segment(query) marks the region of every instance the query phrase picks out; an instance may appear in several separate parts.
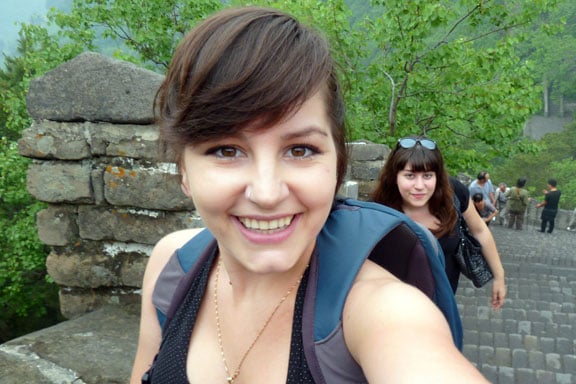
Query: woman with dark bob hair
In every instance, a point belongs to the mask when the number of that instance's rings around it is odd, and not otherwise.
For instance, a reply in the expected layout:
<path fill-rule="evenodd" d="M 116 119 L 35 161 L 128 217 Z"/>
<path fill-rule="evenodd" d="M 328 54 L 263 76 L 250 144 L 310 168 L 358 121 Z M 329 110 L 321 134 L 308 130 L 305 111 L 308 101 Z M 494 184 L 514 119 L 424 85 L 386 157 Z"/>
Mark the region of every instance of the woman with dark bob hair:
<path fill-rule="evenodd" d="M 372 196 L 374 201 L 386 205 L 403 212 L 415 221 L 420 223 L 429 229 L 439 241 L 445 256 L 446 272 L 455 293 L 457 289 L 460 271 L 454 257 L 459 244 L 459 211 L 473 235 L 482 244 L 482 251 L 494 275 L 491 302 L 493 308 L 498 309 L 503 305 L 506 292 L 503 267 L 492 234 L 472 204 L 468 188 L 447 173 L 441 153 L 434 141 L 421 135 L 399 139 L 396 146 L 389 155 L 379 177 L 378 185 Z"/>
<path fill-rule="evenodd" d="M 332 276 L 321 272 L 336 263 L 324 263 L 327 246 L 319 240 L 328 220 L 333 223 L 335 195 L 346 171 L 344 107 L 329 47 L 324 38 L 289 15 L 271 8 L 248 7 L 226 9 L 208 18 L 185 36 L 177 49 L 165 79 L 158 92 L 156 104 L 164 149 L 179 166 L 182 190 L 192 201 L 206 229 L 185 229 L 167 235 L 155 245 L 144 273 L 139 341 L 130 383 L 300 383 L 416 382 L 488 383 L 456 348 L 447 322 L 440 310 L 420 290 L 403 283 L 379 265 L 352 252 L 341 256 L 360 261 L 354 273 L 345 272 L 350 286 L 337 307 L 333 301 L 321 307 L 315 299 L 342 286 L 343 280 L 324 284 Z M 337 308 L 337 320 L 328 327 L 309 314 L 322 315 Z M 330 331 L 321 345 L 306 343 L 325 327 Z"/>

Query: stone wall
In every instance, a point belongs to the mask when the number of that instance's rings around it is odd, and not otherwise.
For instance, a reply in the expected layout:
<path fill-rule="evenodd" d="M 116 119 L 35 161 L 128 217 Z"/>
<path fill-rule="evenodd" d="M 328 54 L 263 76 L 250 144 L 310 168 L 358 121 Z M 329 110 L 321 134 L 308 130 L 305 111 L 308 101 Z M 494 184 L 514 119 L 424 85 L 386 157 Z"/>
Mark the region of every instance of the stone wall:
<path fill-rule="evenodd" d="M 181 191 L 175 165 L 159 162 L 156 157 L 158 130 L 153 123 L 152 100 L 163 76 L 128 63 L 111 59 L 95 53 L 84 53 L 31 83 L 27 102 L 29 111 L 35 122 L 24 132 L 19 144 L 20 155 L 34 159 L 28 170 L 27 189 L 35 198 L 49 205 L 37 215 L 38 233 L 41 241 L 51 247 L 47 261 L 48 273 L 60 287 L 60 303 L 63 316 L 74 318 L 107 304 L 131 304 L 140 302 L 139 290 L 146 262 L 154 244 L 166 234 L 178 229 L 203 226 L 191 202 Z M 385 146 L 360 142 L 350 144 L 351 152 L 348 180 L 342 192 L 349 196 L 367 197 L 389 150 Z"/>

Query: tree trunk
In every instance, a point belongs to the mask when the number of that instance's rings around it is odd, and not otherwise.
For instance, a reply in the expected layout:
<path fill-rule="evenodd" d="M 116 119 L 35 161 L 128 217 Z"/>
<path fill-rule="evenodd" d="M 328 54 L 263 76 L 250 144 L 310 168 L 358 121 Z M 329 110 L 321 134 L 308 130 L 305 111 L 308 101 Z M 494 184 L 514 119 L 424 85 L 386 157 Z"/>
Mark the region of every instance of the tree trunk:
<path fill-rule="evenodd" d="M 549 117 L 549 96 L 548 83 L 546 77 L 544 77 L 543 82 L 543 105 L 544 111 L 543 109 L 544 115 L 545 117 Z"/>

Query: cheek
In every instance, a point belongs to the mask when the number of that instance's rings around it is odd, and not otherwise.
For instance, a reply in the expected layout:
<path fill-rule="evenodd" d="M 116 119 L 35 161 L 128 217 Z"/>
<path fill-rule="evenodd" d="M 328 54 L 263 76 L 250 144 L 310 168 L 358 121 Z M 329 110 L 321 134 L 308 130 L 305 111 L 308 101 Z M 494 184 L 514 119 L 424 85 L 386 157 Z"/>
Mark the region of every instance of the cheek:
<path fill-rule="evenodd" d="M 399 177 L 396 180 L 397 187 L 401 195 L 402 195 L 411 188 L 411 186 L 410 182 L 403 178 Z"/>
<path fill-rule="evenodd" d="M 314 210 L 327 217 L 331 208 L 334 199 L 337 180 L 336 171 L 335 167 L 326 166 L 317 168 L 314 172 L 298 172 L 298 177 L 292 177 L 288 187 L 293 197 L 310 210 Z"/>
<path fill-rule="evenodd" d="M 335 167 L 327 166 L 323 166 L 315 169 L 311 172 L 306 170 L 294 172 L 294 175 L 290 177 L 290 189 L 295 190 L 307 190 L 311 199 L 318 200 L 321 195 L 324 200 L 327 195 L 333 197 L 337 181 L 337 173 Z"/>
<path fill-rule="evenodd" d="M 189 197 L 193 200 L 195 206 L 202 215 L 204 210 L 204 212 L 211 212 L 221 210 L 225 205 L 229 198 L 236 190 L 234 181 L 232 177 L 223 176 L 221 172 L 208 172 L 206 167 L 203 171 L 201 168 L 192 167 L 184 180 L 186 183 L 183 187 L 183 189 L 187 188 Z"/>

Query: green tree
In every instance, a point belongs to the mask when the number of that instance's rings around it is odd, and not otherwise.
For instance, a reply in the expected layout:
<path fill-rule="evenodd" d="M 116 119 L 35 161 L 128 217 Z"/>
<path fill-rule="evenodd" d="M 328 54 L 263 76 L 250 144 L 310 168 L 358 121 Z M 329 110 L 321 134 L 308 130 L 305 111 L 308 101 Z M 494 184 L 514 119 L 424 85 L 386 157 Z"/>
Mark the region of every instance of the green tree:
<path fill-rule="evenodd" d="M 40 326 L 48 326 L 59 320 L 57 297 L 57 287 L 47 279 L 45 264 L 47 248 L 38 240 L 35 223 L 35 214 L 45 205 L 34 200 L 26 191 L 26 171 L 28 162 L 18 155 L 16 144 L 5 139 L 0 139 L 0 250 L 0 307 L 0 342 L 36 330 Z"/>
<path fill-rule="evenodd" d="M 426 133 L 440 143 L 449 167 L 453 171 L 471 171 L 487 165 L 492 158 L 500 155 L 533 150 L 533 146 L 521 140 L 523 126 L 528 117 L 540 108 L 539 99 L 530 62 L 520 60 L 515 51 L 516 44 L 530 32 L 526 26 L 550 6 L 547 2 L 527 2 L 523 1 L 491 2 L 462 1 L 456 2 L 434 2 L 422 1 L 404 2 L 400 8 L 395 1 L 383 0 L 372 2 L 382 8 L 381 16 L 367 23 L 372 40 L 378 42 L 377 58 L 370 62 L 363 86 L 363 105 L 368 106 L 375 124 L 358 130 L 366 137 L 383 137 L 391 145 L 396 138 L 407 134 Z"/>
<path fill-rule="evenodd" d="M 176 45 L 187 31 L 199 20 L 223 7 L 222 2 L 217 0 L 150 0 L 146 1 L 136 0 L 115 1 L 75 0 L 71 12 L 64 12 L 54 9 L 48 14 L 48 20 L 57 27 L 62 37 L 83 43 L 85 47 L 96 49 L 94 45 L 110 47 L 110 41 L 118 42 L 117 48 L 110 53 L 117 58 L 144 65 L 149 68 L 163 73 L 167 68 Z"/>
<path fill-rule="evenodd" d="M 30 125 L 31 121 L 26 108 L 26 97 L 30 80 L 43 74 L 62 62 L 76 56 L 81 50 L 78 46 L 58 44 L 43 27 L 31 25 L 22 25 L 18 49 L 19 57 L 6 57 L 6 70 L 0 70 L 0 246 L 2 250 L 0 258 L 0 342 L 51 324 L 59 320 L 57 298 L 57 287 L 47 279 L 45 264 L 48 249 L 38 239 L 35 223 L 35 214 L 45 206 L 31 197 L 26 191 L 26 172 L 29 160 L 19 156 L 16 142 L 22 130 Z"/>
<path fill-rule="evenodd" d="M 260 0 L 249 3 L 277 7 L 288 11 L 324 31 L 332 43 L 343 73 L 352 139 L 365 139 L 393 144 L 396 138 L 407 134 L 426 133 L 439 142 L 453 171 L 468 170 L 487 165 L 490 159 L 499 155 L 534 150 L 533 146 L 521 140 L 522 128 L 528 117 L 540 108 L 539 90 L 536 86 L 530 61 L 520 60 L 515 47 L 532 31 L 529 26 L 557 3 L 553 0 L 526 1 L 522 0 L 477 2 L 470 0 L 432 2 L 421 0 L 400 3 L 392 0 L 372 0 L 368 11 L 365 2 L 336 0 Z M 115 51 L 117 57 L 142 63 L 161 72 L 167 66 L 173 49 L 183 35 L 201 18 L 224 6 L 221 2 L 212 0 L 116 1 L 77 0 L 70 13 L 54 12 L 50 18 L 68 38 L 86 37 L 86 44 L 96 37 L 120 41 L 129 49 Z M 233 0 L 230 5 L 243 5 L 247 1 Z M 96 36 L 85 31 L 98 31 Z"/>
<path fill-rule="evenodd" d="M 543 113 L 547 116 L 551 111 L 551 102 L 560 107 L 558 114 L 562 116 L 565 102 L 576 100 L 576 59 L 573 54 L 576 49 L 576 4 L 572 1 L 564 0 L 558 2 L 557 6 L 542 14 L 534 25 L 534 31 L 533 38 L 527 40 L 520 45 L 521 56 L 528 58 L 534 62 L 534 76 L 542 83 L 544 107 Z"/>

